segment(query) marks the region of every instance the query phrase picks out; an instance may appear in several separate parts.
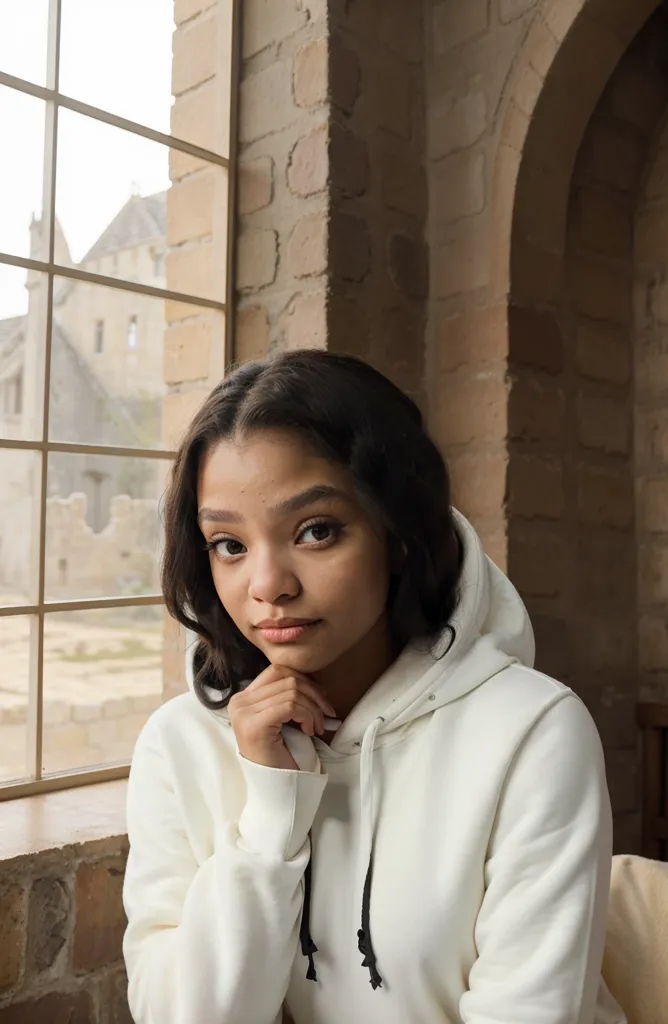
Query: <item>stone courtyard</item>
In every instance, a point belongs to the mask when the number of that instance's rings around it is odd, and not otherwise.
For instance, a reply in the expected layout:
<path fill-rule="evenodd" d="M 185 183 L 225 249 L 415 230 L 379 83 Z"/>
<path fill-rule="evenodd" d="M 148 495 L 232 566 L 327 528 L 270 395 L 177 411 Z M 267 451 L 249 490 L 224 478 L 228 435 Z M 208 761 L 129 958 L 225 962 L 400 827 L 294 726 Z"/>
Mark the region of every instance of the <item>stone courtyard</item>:
<path fill-rule="evenodd" d="M 44 664 L 44 725 L 43 758 L 45 770 L 51 772 L 129 760 L 139 731 L 150 713 L 160 704 L 162 697 L 162 609 L 149 607 L 139 609 L 145 621 L 129 620 L 125 623 L 110 621 L 108 612 L 83 612 L 77 616 L 57 613 L 46 618 Z M 26 775 L 27 706 L 30 635 L 29 620 L 24 616 L 0 617 L 0 781 Z"/>

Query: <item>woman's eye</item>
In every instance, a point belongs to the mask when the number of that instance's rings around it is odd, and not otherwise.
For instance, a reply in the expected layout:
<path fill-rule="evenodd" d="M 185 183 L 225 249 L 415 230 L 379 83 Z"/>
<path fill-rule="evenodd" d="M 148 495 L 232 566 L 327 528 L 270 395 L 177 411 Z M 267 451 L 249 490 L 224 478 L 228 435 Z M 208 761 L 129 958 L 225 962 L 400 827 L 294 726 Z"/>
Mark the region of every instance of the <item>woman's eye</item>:
<path fill-rule="evenodd" d="M 222 557 L 234 557 L 242 554 L 245 550 L 244 544 L 236 540 L 228 538 L 215 542 L 214 547 L 217 554 Z"/>
<path fill-rule="evenodd" d="M 334 525 L 330 523 L 322 522 L 313 524 L 305 529 L 300 536 L 300 540 L 309 543 L 322 543 L 332 539 L 335 535 L 336 531 Z"/>

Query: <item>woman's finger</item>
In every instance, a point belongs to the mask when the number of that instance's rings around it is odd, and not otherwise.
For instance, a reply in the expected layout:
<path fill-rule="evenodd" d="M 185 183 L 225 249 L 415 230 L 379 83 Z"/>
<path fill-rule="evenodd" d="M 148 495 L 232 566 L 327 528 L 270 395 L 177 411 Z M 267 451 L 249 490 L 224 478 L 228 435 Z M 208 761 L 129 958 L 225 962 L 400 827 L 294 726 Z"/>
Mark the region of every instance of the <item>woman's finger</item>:
<path fill-rule="evenodd" d="M 278 697 L 257 711 L 256 720 L 257 727 L 265 730 L 271 727 L 280 728 L 289 722 L 293 722 L 300 726 L 305 734 L 311 736 L 324 732 L 324 720 L 321 713 L 315 706 L 304 703 L 298 703 Z"/>
<path fill-rule="evenodd" d="M 296 696 L 300 692 L 319 706 L 325 715 L 335 717 L 336 713 L 326 698 L 316 686 L 304 677 L 298 674 L 292 673 L 289 675 L 277 678 L 268 677 L 265 681 L 261 682 L 262 676 L 258 676 L 257 680 L 239 694 L 240 702 L 246 704 L 252 704 L 258 701 L 286 691 L 291 692 Z"/>

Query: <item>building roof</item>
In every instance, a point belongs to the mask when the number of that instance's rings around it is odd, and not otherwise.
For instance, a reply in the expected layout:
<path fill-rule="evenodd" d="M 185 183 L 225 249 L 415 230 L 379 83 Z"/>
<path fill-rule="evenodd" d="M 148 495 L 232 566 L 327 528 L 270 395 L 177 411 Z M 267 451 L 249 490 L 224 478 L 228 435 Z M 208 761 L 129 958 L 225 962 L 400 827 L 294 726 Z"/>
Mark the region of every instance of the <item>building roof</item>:
<path fill-rule="evenodd" d="M 166 191 L 145 197 L 134 196 L 129 199 L 107 227 L 83 259 L 82 263 L 128 248 L 156 240 L 163 240 L 166 233 Z"/>

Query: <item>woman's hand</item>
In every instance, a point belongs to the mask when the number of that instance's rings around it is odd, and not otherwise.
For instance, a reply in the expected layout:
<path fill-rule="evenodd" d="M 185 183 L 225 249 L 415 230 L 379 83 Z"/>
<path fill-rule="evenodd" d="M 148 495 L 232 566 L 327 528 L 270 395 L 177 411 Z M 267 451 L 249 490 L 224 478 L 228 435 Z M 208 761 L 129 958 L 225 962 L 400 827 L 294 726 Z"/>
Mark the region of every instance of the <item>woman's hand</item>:
<path fill-rule="evenodd" d="M 323 696 L 307 678 L 291 669 L 271 665 L 243 690 L 231 697 L 228 706 L 228 713 L 237 741 L 239 752 L 248 760 L 273 768 L 298 770 L 298 766 L 286 746 L 281 732 L 282 726 L 290 722 L 298 724 L 307 736 L 325 733 L 324 715 L 335 717 L 334 710 Z"/>

